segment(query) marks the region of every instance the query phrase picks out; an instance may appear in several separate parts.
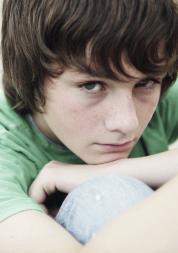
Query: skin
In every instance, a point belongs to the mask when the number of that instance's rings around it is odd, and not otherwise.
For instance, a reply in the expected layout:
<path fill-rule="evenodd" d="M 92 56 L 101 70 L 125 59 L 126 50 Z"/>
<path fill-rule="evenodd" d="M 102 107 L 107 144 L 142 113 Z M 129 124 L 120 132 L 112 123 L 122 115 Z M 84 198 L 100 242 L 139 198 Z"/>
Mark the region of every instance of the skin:
<path fill-rule="evenodd" d="M 141 135 L 151 118 L 159 101 L 161 87 L 160 83 L 161 79 L 157 77 L 156 81 L 151 78 L 143 83 L 141 80 L 147 78 L 133 67 L 125 63 L 128 73 L 135 77 L 131 79 L 122 76 L 122 81 L 115 81 L 103 78 L 93 77 L 87 74 L 80 73 L 73 69 L 66 69 L 64 73 L 55 79 L 46 78 L 44 89 L 45 91 L 46 103 L 42 113 L 34 113 L 33 117 L 40 130 L 49 138 L 58 144 L 59 140 L 78 156 L 88 164 L 102 164 L 128 157 L 129 154 Z"/>
<path fill-rule="evenodd" d="M 68 232 L 47 215 L 33 210 L 24 211 L 16 214 L 2 222 L 0 229 L 0 239 L 1 251 L 6 253 L 13 252 L 39 253 L 40 252 L 54 253 L 60 252 L 81 253 L 105 252 L 112 253 L 120 252 L 124 253 L 135 252 L 139 253 L 146 252 L 152 253 L 165 252 L 177 253 L 178 246 L 177 241 L 178 226 L 177 221 L 178 206 L 177 202 L 178 194 L 178 177 L 172 180 L 167 185 L 163 185 L 162 189 L 155 191 L 152 196 L 134 208 L 130 208 L 128 212 L 120 216 L 111 223 L 103 227 L 91 241 L 84 246 L 80 245 Z M 152 173 L 152 178 L 159 175 L 161 176 L 170 170 L 170 164 L 173 172 L 177 173 L 178 164 L 177 149 L 175 152 L 169 151 L 151 156 L 140 158 L 135 158 L 136 166 L 128 166 L 134 169 L 139 170 L 134 172 L 140 179 L 140 173 L 145 177 Z M 56 141 L 59 139 L 54 134 L 45 124 L 44 133 Z M 160 88 L 157 84 L 153 93 L 159 93 Z M 18 229 L 20 224 L 25 224 L 24 229 Z M 39 115 L 44 121 L 46 113 Z M 57 89 L 54 84 L 50 83 L 56 93 Z M 70 176 L 71 170 L 67 176 L 67 180 L 74 176 Z M 63 113 L 63 124 L 66 119 Z M 127 161 L 133 161 L 133 159 L 124 159 Z M 85 165 L 91 167 L 98 167 L 99 165 L 95 166 Z M 54 113 L 53 118 L 58 117 Z M 60 175 L 56 178 L 61 179 Z M 69 89 L 65 87 L 65 91 Z M 68 92 L 64 92 L 66 96 Z M 85 122 L 81 122 L 82 126 Z M 86 134 L 84 137 L 88 139 Z M 117 165 L 117 161 L 113 162 Z M 142 174 L 143 167 L 145 169 Z M 156 175 L 154 171 L 158 171 Z M 38 122 L 43 124 L 43 121 Z M 145 113 L 148 111 L 144 109 Z M 60 173 L 63 174 L 64 170 Z M 73 128 L 77 126 L 75 124 Z M 109 166 L 109 170 L 112 168 Z M 148 234 L 150 236 L 144 236 Z M 125 171 L 125 166 L 123 171 Z"/>
<path fill-rule="evenodd" d="M 125 151 L 111 152 L 97 151 L 95 143 L 101 141 L 105 141 L 111 143 L 126 141 L 130 138 L 138 139 L 151 117 L 159 100 L 160 92 L 160 84 L 156 83 L 150 82 L 145 86 L 138 86 L 138 81 L 143 78 L 142 74 L 137 72 L 137 79 L 129 80 L 125 80 L 126 82 L 107 80 L 100 78 L 99 80 L 104 82 L 106 88 L 100 90 L 99 86 L 94 86 L 95 94 L 86 92 L 86 88 L 79 88 L 77 82 L 81 83 L 91 80 L 97 80 L 87 76 L 67 69 L 64 74 L 57 79 L 46 80 L 45 86 L 46 104 L 43 109 L 44 113 L 33 115 L 39 128 L 50 138 L 55 142 L 61 141 L 69 148 L 89 164 L 103 163 L 128 157 L 131 149 L 132 145 Z M 105 252 L 111 253 L 120 252 L 150 252 L 154 253 L 161 252 L 177 252 L 177 213 L 178 209 L 177 200 L 177 192 L 178 178 L 171 181 L 169 185 L 163 187 L 161 191 L 157 191 L 147 200 L 134 209 L 132 208 L 126 213 L 119 217 L 110 224 L 104 226 L 90 242 L 84 246 L 80 245 L 71 235 L 52 219 L 47 215 L 31 210 L 19 213 L 4 221 L 0 229 L 1 236 L 0 241 L 2 252 L 45 252 L 60 252 L 82 253 Z M 173 154 L 167 153 L 167 157 L 163 153 L 164 159 L 156 154 L 152 166 L 149 166 L 150 157 L 136 159 L 149 159 L 143 162 L 141 166 L 130 166 L 134 169 L 138 167 L 139 177 L 143 167 L 148 174 L 153 166 L 151 173 L 154 177 L 156 169 L 160 169 L 160 175 L 164 174 L 162 173 L 161 168 L 170 171 L 170 164 L 176 171 L 178 167 L 177 151 Z M 25 224 L 25 228 L 17 231 L 18 224 Z M 67 180 L 72 177 L 69 170 Z M 61 177 L 55 174 L 55 178 L 61 179 Z M 144 236 L 150 231 L 149 236 Z M 129 161 L 134 159 L 124 159 Z M 149 167 L 142 166 L 143 164 Z"/>

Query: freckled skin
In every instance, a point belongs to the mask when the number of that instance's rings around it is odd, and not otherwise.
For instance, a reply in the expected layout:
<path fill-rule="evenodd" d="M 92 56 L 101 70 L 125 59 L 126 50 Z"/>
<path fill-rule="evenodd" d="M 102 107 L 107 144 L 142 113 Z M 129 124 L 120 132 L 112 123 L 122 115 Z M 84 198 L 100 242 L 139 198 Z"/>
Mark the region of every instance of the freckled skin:
<path fill-rule="evenodd" d="M 56 143 L 60 141 L 88 164 L 101 164 L 128 157 L 133 147 L 138 140 L 151 118 L 159 101 L 161 85 L 156 83 L 149 88 L 145 87 L 139 87 L 135 86 L 136 80 L 125 80 L 128 82 L 122 82 L 110 80 L 100 79 L 104 84 L 104 88 L 99 84 L 87 86 L 87 89 L 78 85 L 78 82 L 94 81 L 98 81 L 98 79 L 76 72 L 72 69 L 68 69 L 56 79 L 46 79 L 45 86 L 46 103 L 44 109 L 44 113 L 34 113 L 33 117 L 41 131 L 52 140 Z M 121 152 L 107 152 L 102 148 L 100 144 L 116 144 L 124 143 L 131 140 L 134 140 L 131 146 L 125 151 Z M 144 75 L 128 65 L 129 72 L 140 80 Z"/>

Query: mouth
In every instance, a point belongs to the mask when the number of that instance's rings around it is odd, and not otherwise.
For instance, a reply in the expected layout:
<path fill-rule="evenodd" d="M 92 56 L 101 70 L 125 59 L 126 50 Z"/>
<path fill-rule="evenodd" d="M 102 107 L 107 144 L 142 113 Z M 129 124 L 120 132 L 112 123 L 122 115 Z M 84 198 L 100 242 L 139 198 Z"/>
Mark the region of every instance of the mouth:
<path fill-rule="evenodd" d="M 133 147 L 134 141 L 132 140 L 133 141 L 124 142 L 126 143 L 116 144 L 111 143 L 107 144 L 99 144 L 97 143 L 98 148 L 103 152 L 109 153 L 124 152 L 128 151 Z"/>

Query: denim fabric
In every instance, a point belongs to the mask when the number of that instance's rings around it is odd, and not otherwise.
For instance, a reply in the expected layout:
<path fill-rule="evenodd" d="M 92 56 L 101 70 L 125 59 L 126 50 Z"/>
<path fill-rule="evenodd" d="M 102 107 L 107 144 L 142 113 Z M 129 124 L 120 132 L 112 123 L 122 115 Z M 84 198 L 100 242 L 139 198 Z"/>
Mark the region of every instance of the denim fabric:
<path fill-rule="evenodd" d="M 56 217 L 56 221 L 60 224 L 67 230 L 80 242 L 84 244 L 90 240 L 102 226 L 121 214 L 122 213 L 135 204 L 141 201 L 146 197 L 150 195 L 153 191 L 152 189 L 142 182 L 136 179 L 135 178 L 117 175 L 112 175 L 96 178 L 88 181 L 82 184 L 69 193 L 62 205 Z"/>

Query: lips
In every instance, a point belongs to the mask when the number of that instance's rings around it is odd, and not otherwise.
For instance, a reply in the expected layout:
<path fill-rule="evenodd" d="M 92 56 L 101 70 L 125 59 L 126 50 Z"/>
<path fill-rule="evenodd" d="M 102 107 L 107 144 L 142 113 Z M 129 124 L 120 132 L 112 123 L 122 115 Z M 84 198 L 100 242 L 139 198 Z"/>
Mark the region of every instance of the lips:
<path fill-rule="evenodd" d="M 126 142 L 121 144 L 97 144 L 99 149 L 104 152 L 110 153 L 121 152 L 125 152 L 130 150 L 133 146 L 134 141 L 128 141 L 130 142 Z"/>

